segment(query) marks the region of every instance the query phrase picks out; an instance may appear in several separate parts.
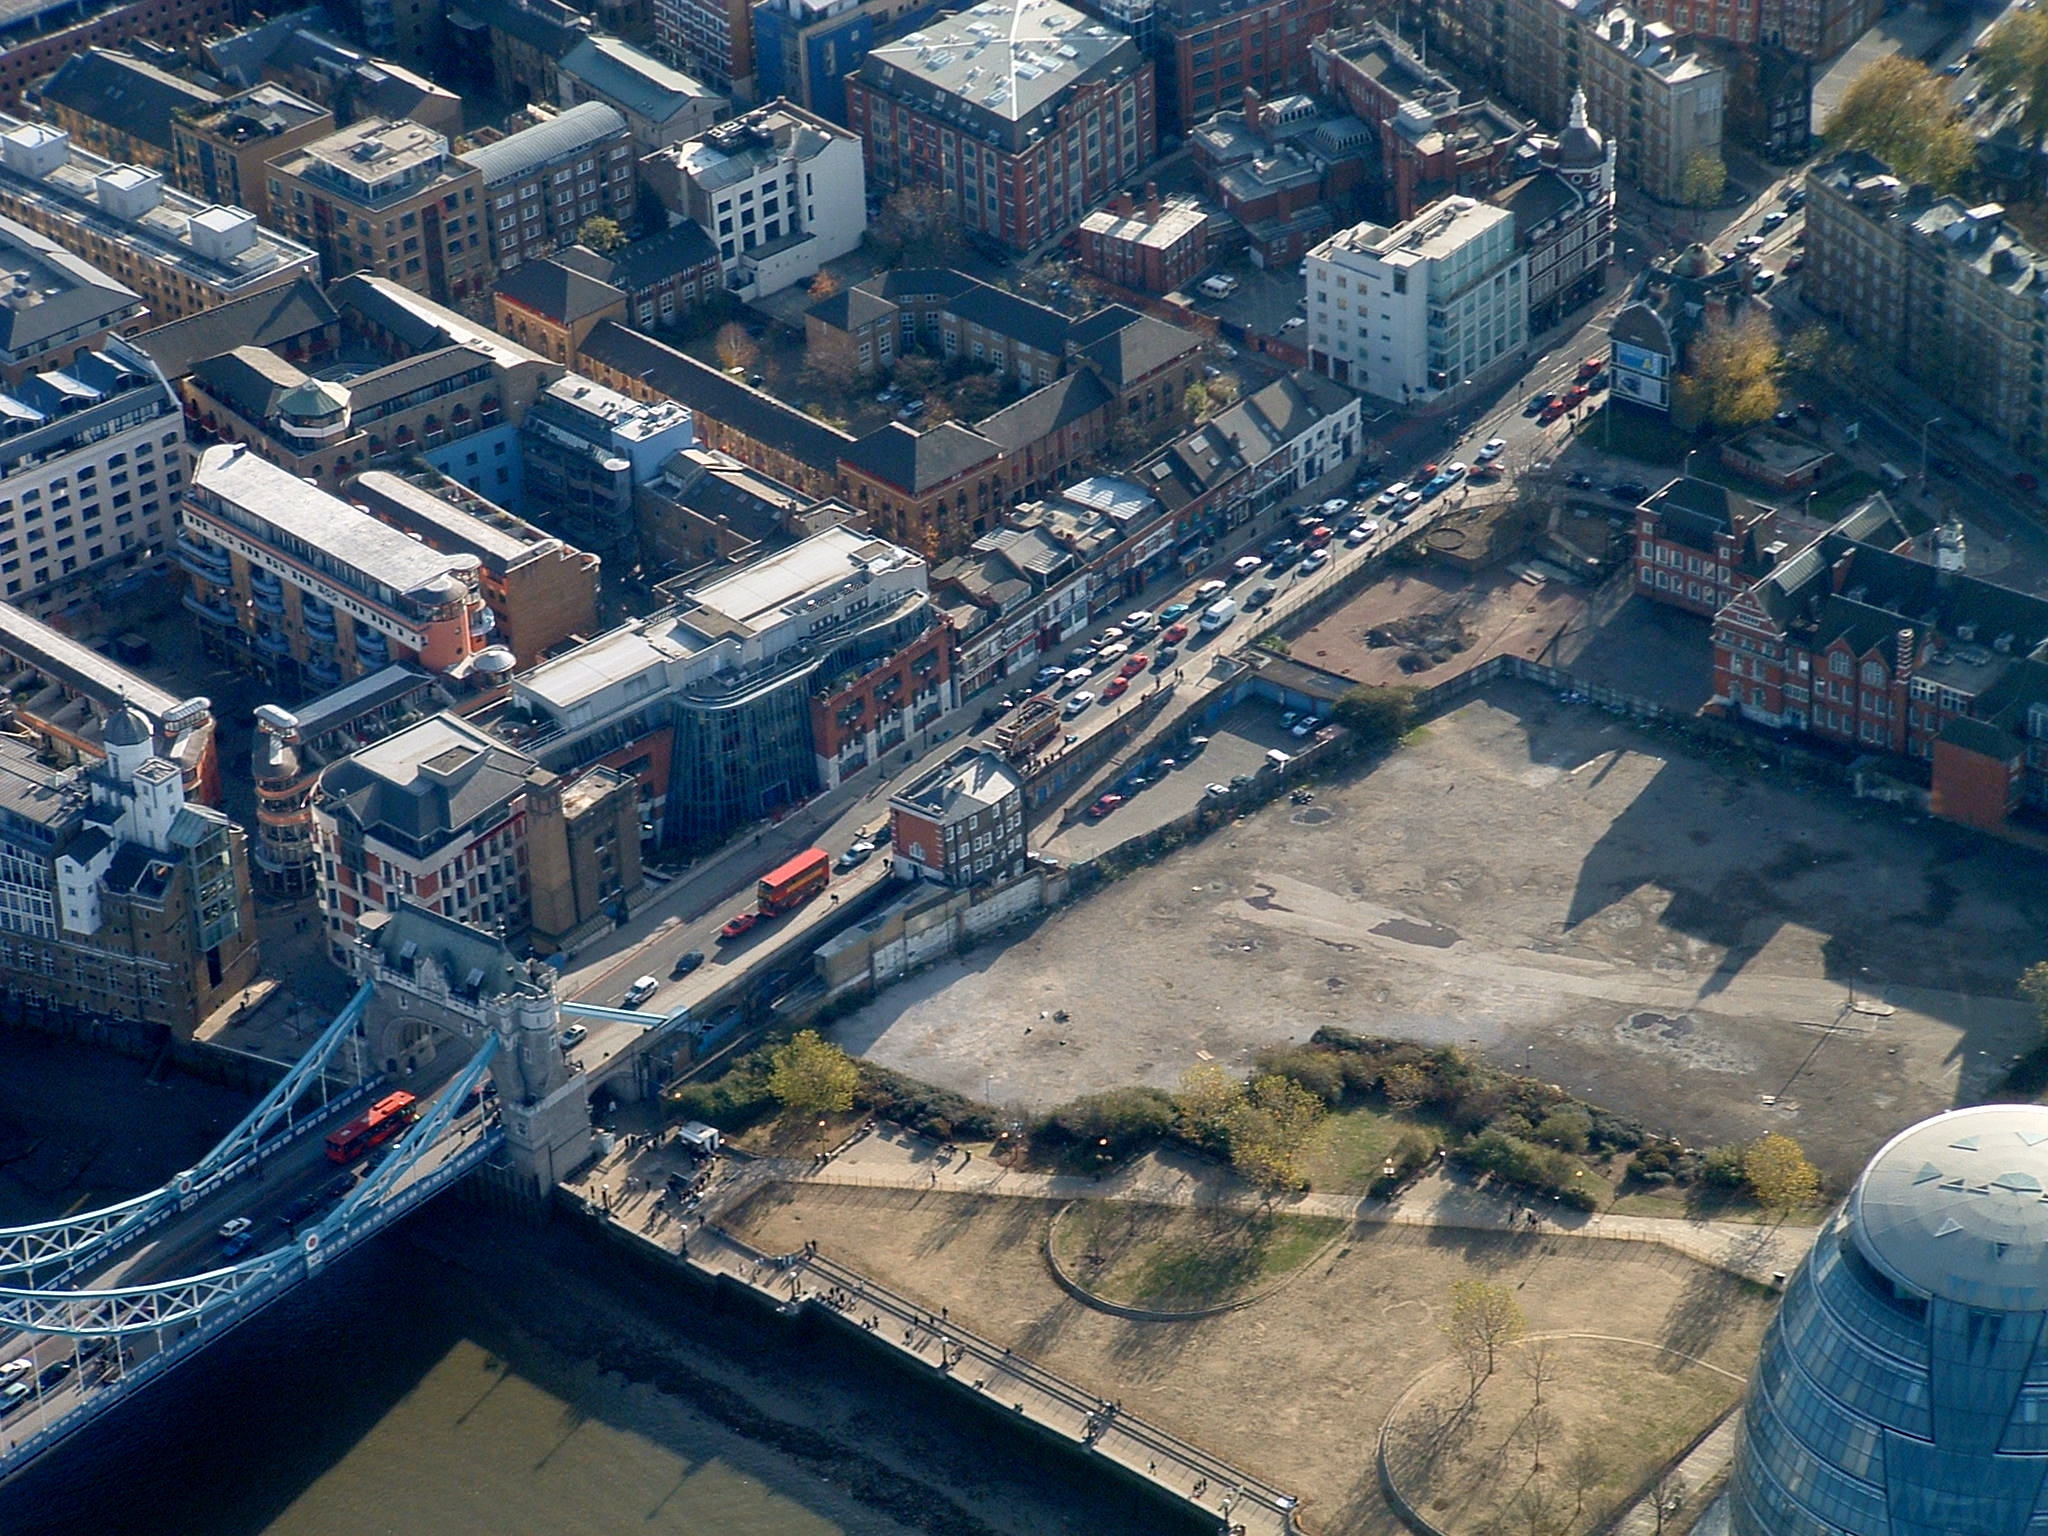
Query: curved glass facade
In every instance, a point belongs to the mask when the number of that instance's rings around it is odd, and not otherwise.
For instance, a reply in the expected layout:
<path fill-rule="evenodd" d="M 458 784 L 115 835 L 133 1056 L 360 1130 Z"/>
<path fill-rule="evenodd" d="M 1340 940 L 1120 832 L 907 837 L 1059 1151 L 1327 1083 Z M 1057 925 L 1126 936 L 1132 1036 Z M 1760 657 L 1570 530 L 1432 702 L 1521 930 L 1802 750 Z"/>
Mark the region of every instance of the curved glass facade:
<path fill-rule="evenodd" d="M 1743 1437 L 1728 1489 L 1730 1524 L 1735 1536 L 2048 1536 L 2048 1357 L 2042 1342 L 2048 1311 L 2048 1207 L 2026 1171 L 2048 1162 L 2048 1107 L 2000 1105 L 1953 1112 L 1911 1128 L 1879 1153 L 1792 1280 L 1765 1340 L 1746 1407 Z"/>

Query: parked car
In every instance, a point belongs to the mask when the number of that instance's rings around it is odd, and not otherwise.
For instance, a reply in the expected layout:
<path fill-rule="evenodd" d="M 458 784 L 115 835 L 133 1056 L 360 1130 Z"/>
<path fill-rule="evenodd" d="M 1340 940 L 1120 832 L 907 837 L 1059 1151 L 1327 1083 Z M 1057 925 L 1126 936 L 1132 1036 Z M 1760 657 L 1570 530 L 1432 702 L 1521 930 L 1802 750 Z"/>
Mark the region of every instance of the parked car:
<path fill-rule="evenodd" d="M 1642 482 L 1633 480 L 1622 480 L 1610 484 L 1607 489 L 1607 494 L 1613 497 L 1634 502 L 1640 502 L 1648 498 L 1651 493 L 1649 487 Z"/>
<path fill-rule="evenodd" d="M 748 910 L 734 916 L 720 929 L 719 940 L 727 942 L 734 941 L 748 933 L 761 920 L 758 911 Z"/>
<path fill-rule="evenodd" d="M 704 963 L 705 956 L 702 951 L 693 950 L 684 953 L 678 957 L 670 973 L 672 978 L 679 978 L 690 974 Z"/>
<path fill-rule="evenodd" d="M 1592 476 L 1582 471 L 1572 471 L 1567 474 L 1565 478 L 1567 485 L 1572 488 L 1583 489 L 1590 489 L 1594 487 L 1596 482 Z"/>
<path fill-rule="evenodd" d="M 1323 723 L 1320 718 L 1311 715 L 1303 718 L 1295 723 L 1291 730 L 1291 734 L 1297 737 L 1307 737 L 1320 728 Z"/>
<path fill-rule="evenodd" d="M 1091 819 L 1099 820 L 1108 815 L 1125 803 L 1126 796 L 1114 793 L 1108 793 L 1101 796 L 1089 806 L 1087 814 Z"/>

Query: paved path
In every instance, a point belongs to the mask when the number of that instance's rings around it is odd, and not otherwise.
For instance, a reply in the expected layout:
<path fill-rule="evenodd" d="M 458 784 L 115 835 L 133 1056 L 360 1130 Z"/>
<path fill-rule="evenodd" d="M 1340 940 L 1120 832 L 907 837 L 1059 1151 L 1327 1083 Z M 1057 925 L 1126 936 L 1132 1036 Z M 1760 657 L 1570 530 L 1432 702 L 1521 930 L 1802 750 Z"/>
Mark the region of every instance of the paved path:
<path fill-rule="evenodd" d="M 1201 1162 L 1164 1155 L 1151 1155 L 1106 1178 L 1016 1172 L 970 1151 L 945 1155 L 924 1139 L 895 1130 L 858 1137 L 820 1167 L 784 1163 L 779 1176 L 787 1182 L 916 1190 L 1048 1200 L 1109 1199 L 1188 1207 L 1268 1208 L 1263 1197 Z M 1551 1206 L 1539 1211 L 1535 1232 L 1622 1241 L 1653 1242 L 1701 1262 L 1766 1285 L 1794 1268 L 1815 1239 L 1817 1228 L 1563 1211 Z M 1289 1213 L 1412 1226 L 1439 1226 L 1473 1230 L 1528 1230 L 1527 1203 L 1480 1190 L 1441 1172 L 1422 1179 L 1394 1199 L 1316 1192 L 1280 1198 L 1269 1208 Z"/>

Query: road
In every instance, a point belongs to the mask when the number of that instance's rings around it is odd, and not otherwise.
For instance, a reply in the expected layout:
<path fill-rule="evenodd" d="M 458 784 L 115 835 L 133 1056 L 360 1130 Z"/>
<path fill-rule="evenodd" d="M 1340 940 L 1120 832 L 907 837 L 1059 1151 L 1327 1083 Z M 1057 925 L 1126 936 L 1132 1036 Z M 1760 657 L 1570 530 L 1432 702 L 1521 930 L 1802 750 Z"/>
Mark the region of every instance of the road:
<path fill-rule="evenodd" d="M 208 1274 L 294 1240 L 301 1228 L 333 1208 L 375 1164 L 375 1152 L 343 1168 L 328 1158 L 325 1135 L 367 1106 L 364 1101 L 266 1159 L 257 1170 L 241 1175 L 74 1281 L 67 1288 L 99 1290 L 154 1285 Z M 116 1344 L 110 1339 L 0 1331 L 0 1356 L 9 1384 L 27 1381 L 31 1390 L 0 1408 L 0 1431 L 8 1448 L 73 1410 L 83 1396 L 110 1384 L 188 1334 L 197 1325 L 186 1323 L 169 1330 L 127 1335 Z M 471 1143 L 495 1118 L 495 1103 L 487 1098 L 457 1120 L 390 1192 L 393 1197 Z M 412 1083 L 424 1113 L 464 1061 L 444 1052 L 442 1069 Z M 249 1255 L 230 1260 L 219 1232 L 225 1222 L 245 1219 L 257 1242 Z"/>

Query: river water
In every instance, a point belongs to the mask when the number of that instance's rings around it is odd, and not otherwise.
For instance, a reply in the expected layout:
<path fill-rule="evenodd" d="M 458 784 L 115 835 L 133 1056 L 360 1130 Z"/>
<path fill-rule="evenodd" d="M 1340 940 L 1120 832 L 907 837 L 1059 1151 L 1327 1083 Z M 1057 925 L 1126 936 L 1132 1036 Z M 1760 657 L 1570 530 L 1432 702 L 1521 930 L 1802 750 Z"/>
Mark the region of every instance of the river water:
<path fill-rule="evenodd" d="M 1090 1476 L 1075 1460 L 961 1412 L 941 1390 L 896 1375 L 856 1341 L 787 1325 L 664 1276 L 618 1271 L 618 1261 L 575 1233 L 535 1234 L 443 1201 L 402 1233 L 381 1238 L 271 1308 L 0 1491 L 0 1536 L 669 1536 L 1007 1536 L 1187 1530 L 1144 1498 Z M 419 1242 L 417 1222 L 447 1215 L 456 1229 Z M 473 1257 L 452 1264 L 436 1253 L 457 1244 Z"/>

